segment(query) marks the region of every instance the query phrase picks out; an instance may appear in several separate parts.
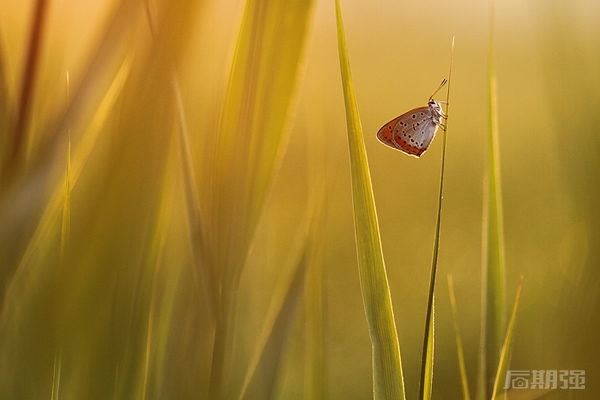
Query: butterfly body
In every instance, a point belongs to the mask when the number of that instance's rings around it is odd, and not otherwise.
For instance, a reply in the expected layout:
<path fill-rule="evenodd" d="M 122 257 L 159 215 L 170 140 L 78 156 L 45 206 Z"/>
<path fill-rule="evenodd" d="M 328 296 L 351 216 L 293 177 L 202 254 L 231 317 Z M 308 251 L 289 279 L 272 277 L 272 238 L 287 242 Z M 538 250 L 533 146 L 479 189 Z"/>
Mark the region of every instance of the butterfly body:
<path fill-rule="evenodd" d="M 439 126 L 444 130 L 443 120 L 446 116 L 441 107 L 441 103 L 430 98 L 428 102 L 427 106 L 416 108 L 403 114 L 389 122 L 380 129 L 377 134 L 377 138 L 383 143 L 388 146 L 413 156 L 420 157 L 422 153 L 426 151 L 430 145 Z"/>

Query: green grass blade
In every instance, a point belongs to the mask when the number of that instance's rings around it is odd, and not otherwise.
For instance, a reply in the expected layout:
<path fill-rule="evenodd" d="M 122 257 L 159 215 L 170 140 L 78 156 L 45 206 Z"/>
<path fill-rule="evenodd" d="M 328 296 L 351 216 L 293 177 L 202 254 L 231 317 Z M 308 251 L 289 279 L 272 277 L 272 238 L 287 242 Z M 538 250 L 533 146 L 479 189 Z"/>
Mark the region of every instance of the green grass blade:
<path fill-rule="evenodd" d="M 448 124 L 446 120 L 445 128 L 443 131 L 443 141 L 441 163 L 439 191 L 438 192 L 438 205 L 435 230 L 431 272 L 428 299 L 428 303 L 426 313 L 426 320 L 423 345 L 421 366 L 420 399 L 431 399 L 431 394 L 433 381 L 434 333 L 434 298 L 440 237 L 443 196 L 445 162 L 447 142 L 447 130 Z M 453 37 L 451 52 L 448 80 L 448 87 L 446 101 L 447 106 L 446 113 L 448 112 L 451 74 L 452 72 L 452 61 L 454 46 L 454 39 Z"/>
<path fill-rule="evenodd" d="M 470 396 L 469 389 L 468 380 L 464 358 L 464 354 L 458 321 L 458 314 L 456 308 L 456 303 L 453 284 L 452 276 L 448 275 L 448 283 L 449 293 L 454 325 L 455 335 L 457 347 L 458 358 L 460 375 L 461 375 L 461 382 L 463 393 L 463 400 L 470 400 Z"/>
<path fill-rule="evenodd" d="M 79 144 L 74 150 L 73 155 L 68 155 L 69 162 L 67 172 L 71 190 L 76 184 L 92 152 L 103 127 L 118 97 L 122 92 L 123 87 L 131 70 L 131 60 L 127 59 L 121 67 L 103 98 L 90 122 L 85 134 Z M 32 234 L 17 267 L 13 278 L 6 289 L 8 294 L 17 285 L 21 277 L 26 274 L 27 265 L 31 260 L 37 248 L 45 242 L 45 238 L 50 234 L 55 218 L 59 218 L 61 204 L 64 211 L 66 199 L 63 198 L 66 192 L 64 184 L 56 184 L 45 206 L 43 213 Z M 60 182 L 66 182 L 68 177 L 64 176 Z M 70 152 L 70 145 L 67 150 Z"/>
<path fill-rule="evenodd" d="M 211 371 L 209 398 L 220 398 L 230 376 L 227 367 L 230 357 L 226 350 L 230 348 L 234 330 L 233 312 L 236 304 L 239 281 L 273 177 L 278 168 L 289 133 L 288 127 L 301 71 L 303 52 L 312 13 L 313 0 L 293 0 L 285 2 L 275 2 L 264 0 L 250 0 L 246 4 L 230 74 L 228 86 L 220 118 L 216 148 L 210 236 L 216 291 L 220 290 L 216 313 L 221 315 L 222 321 L 217 321 Z"/>
<path fill-rule="evenodd" d="M 282 3 L 262 0 L 252 0 L 247 3 L 230 74 L 229 85 L 221 116 L 217 142 L 214 203 L 215 215 L 213 224 L 217 239 L 217 265 L 239 265 L 246 257 L 248 244 L 255 231 L 266 196 L 288 136 L 288 128 L 292 106 L 294 102 L 307 31 L 311 18 L 312 0 L 295 0 Z M 240 272 L 233 267 L 231 280 Z"/>
<path fill-rule="evenodd" d="M 363 299 L 372 345 L 373 357 L 374 395 L 375 399 L 396 399 L 405 398 L 399 346 L 386 272 L 382 253 L 378 223 L 362 130 L 353 87 L 339 0 L 336 0 L 336 9 L 339 55 L 345 102 L 349 147 L 355 230 L 357 246 L 359 275 Z"/>
<path fill-rule="evenodd" d="M 504 391 L 506 373 L 508 368 L 510 358 L 512 349 L 512 341 L 516 320 L 517 311 L 522 289 L 523 278 L 522 276 L 517 289 L 516 296 L 508 326 L 500 354 L 499 361 L 496 374 L 495 375 L 493 390 L 491 398 L 494 399 Z"/>
<path fill-rule="evenodd" d="M 435 305 L 434 298 L 432 298 L 431 307 L 431 313 L 428 317 L 427 329 L 427 333 L 425 337 L 427 341 L 425 344 L 424 364 L 422 366 L 421 399 L 431 400 L 433 383 L 434 361 L 434 337 Z"/>
<path fill-rule="evenodd" d="M 490 21 L 488 87 L 488 118 L 487 161 L 485 169 L 484 194 L 483 229 L 482 314 L 482 333 L 479 359 L 478 394 L 478 399 L 489 398 L 491 391 L 503 339 L 505 327 L 505 277 L 502 202 L 499 151 L 499 142 L 497 104 L 497 94 L 494 53 L 493 0 L 489 3 L 491 16 Z"/>

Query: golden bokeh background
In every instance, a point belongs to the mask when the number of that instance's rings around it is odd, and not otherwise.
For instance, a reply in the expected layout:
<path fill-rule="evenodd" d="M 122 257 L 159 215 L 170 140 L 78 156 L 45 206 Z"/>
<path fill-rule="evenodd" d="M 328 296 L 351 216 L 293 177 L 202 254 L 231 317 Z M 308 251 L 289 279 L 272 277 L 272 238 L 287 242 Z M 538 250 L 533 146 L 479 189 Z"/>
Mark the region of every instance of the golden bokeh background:
<path fill-rule="evenodd" d="M 96 1 L 50 0 L 23 156 L 17 173 L 3 183 L 0 201 L 0 245 L 2 317 L 0 326 L 0 398 L 49 398 L 60 381 L 59 399 L 208 398 L 215 332 L 202 274 L 195 269 L 193 223 L 186 206 L 177 140 L 178 111 L 183 111 L 199 202 L 199 217 L 206 232 L 229 216 L 214 213 L 215 192 L 236 202 L 237 183 L 218 174 L 222 163 L 235 162 L 219 154 L 217 139 L 234 51 L 246 3 L 238 1 Z M 571 1 L 513 0 L 494 4 L 494 23 L 506 261 L 507 310 L 511 308 L 521 274 L 524 284 L 515 333 L 511 368 L 522 370 L 586 370 L 585 390 L 555 390 L 543 399 L 591 399 L 600 396 L 599 288 L 600 190 L 600 3 L 590 0 Z M 424 105 L 448 70 L 452 37 L 456 36 L 449 108 L 447 160 L 437 292 L 434 399 L 462 398 L 446 276 L 453 275 L 460 324 L 472 393 L 474 389 L 480 329 L 483 183 L 486 139 L 490 2 L 479 0 L 407 2 L 380 0 L 373 2 L 341 1 L 353 78 L 362 122 L 401 349 L 407 398 L 417 397 L 421 349 L 435 222 L 441 151 L 441 133 L 420 160 L 385 147 L 374 136 L 385 122 L 412 108 Z M 257 346 L 265 339 L 274 353 L 264 352 L 244 398 L 286 398 L 366 399 L 372 396 L 371 349 L 358 280 L 344 106 L 340 76 L 333 1 L 306 2 L 308 27 L 288 114 L 271 117 L 287 120 L 266 194 L 256 207 L 256 230 L 251 227 L 247 253 L 230 253 L 243 261 L 224 361 L 226 398 L 239 398 Z M 0 46 L 4 116 L 17 111 L 32 16 L 37 2 L 1 1 L 0 6 Z M 262 336 L 282 280 L 291 275 L 299 251 L 307 269 L 315 268 L 320 281 L 306 284 L 284 323 L 268 340 Z M 63 196 L 67 131 L 71 138 L 70 259 L 62 263 Z M 3 166 L 8 158 L 10 120 L 2 124 Z M 235 132 L 236 151 L 246 151 L 245 129 Z M 173 78 L 180 89 L 181 109 L 174 105 Z M 280 65 L 290 50 L 281 48 Z M 298 251 L 298 238 L 309 237 Z"/>

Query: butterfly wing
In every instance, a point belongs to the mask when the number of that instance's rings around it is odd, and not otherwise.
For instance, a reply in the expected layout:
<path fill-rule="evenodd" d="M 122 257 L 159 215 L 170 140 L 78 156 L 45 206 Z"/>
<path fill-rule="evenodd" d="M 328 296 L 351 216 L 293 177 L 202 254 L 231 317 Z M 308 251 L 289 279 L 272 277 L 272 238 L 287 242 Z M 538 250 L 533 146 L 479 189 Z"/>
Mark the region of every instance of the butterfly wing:
<path fill-rule="evenodd" d="M 377 138 L 383 143 L 393 148 L 414 156 L 419 157 L 423 152 L 427 150 L 434 137 L 438 127 L 441 123 L 441 117 L 439 104 L 431 100 L 428 106 L 416 108 L 396 118 L 385 125 L 378 131 Z"/>
<path fill-rule="evenodd" d="M 396 142 L 395 140 L 394 131 L 400 119 L 401 119 L 405 116 L 402 115 L 385 124 L 378 132 L 377 135 L 378 140 L 384 144 L 395 149 L 403 151 L 402 144 L 401 142 Z"/>
<path fill-rule="evenodd" d="M 385 125 L 378 131 L 377 138 L 383 143 L 393 148 L 414 156 L 419 157 L 429 146 L 432 140 L 437 126 L 431 119 L 431 114 L 428 107 L 421 107 L 412 110 L 396 118 Z"/>

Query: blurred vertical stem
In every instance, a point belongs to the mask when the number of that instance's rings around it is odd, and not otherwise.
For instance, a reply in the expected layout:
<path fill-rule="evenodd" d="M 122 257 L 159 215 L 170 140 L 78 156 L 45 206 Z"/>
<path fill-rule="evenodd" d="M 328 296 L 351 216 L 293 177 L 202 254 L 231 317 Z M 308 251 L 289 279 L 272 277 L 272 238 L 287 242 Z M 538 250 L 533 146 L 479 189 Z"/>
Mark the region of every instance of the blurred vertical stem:
<path fill-rule="evenodd" d="M 462 342 L 458 320 L 458 314 L 456 306 L 452 276 L 448 274 L 448 287 L 450 303 L 452 313 L 457 351 L 462 390 L 463 390 L 463 400 L 471 400 L 468 381 L 465 363 Z"/>
<path fill-rule="evenodd" d="M 505 279 L 503 225 L 499 148 L 498 120 L 497 109 L 497 93 L 494 50 L 494 1 L 490 0 L 488 75 L 488 118 L 487 161 L 485 169 L 484 190 L 483 230 L 482 301 L 482 323 L 479 371 L 478 382 L 478 399 L 488 399 L 491 394 L 498 364 L 504 336 L 505 326 Z"/>
<path fill-rule="evenodd" d="M 48 0 L 37 0 L 34 11 L 34 16 L 32 21 L 27 56 L 25 64 L 21 87 L 18 112 L 12 145 L 11 156 L 8 158 L 10 165 L 7 166 L 7 171 L 16 168 L 20 160 L 23 145 L 26 143 L 26 136 L 29 116 L 34 88 L 35 81 L 41 50 L 41 46 L 47 14 L 48 4 Z"/>
<path fill-rule="evenodd" d="M 390 294 L 382 251 L 378 224 L 361 124 L 353 86 L 339 0 L 336 0 L 336 9 L 339 55 L 346 111 L 350 161 L 355 230 L 358 258 L 359 277 L 372 346 L 374 385 L 374 399 L 404 399 L 405 397 L 399 345 Z"/>
<path fill-rule="evenodd" d="M 64 190 L 63 211 L 62 220 L 61 235 L 60 264 L 63 265 L 66 259 L 68 253 L 70 242 L 70 204 L 71 182 L 71 142 L 69 137 L 68 143 L 67 158 L 65 175 Z"/>
<path fill-rule="evenodd" d="M 62 266 L 66 259 L 70 242 L 70 209 L 71 177 L 71 133 L 69 128 L 67 135 L 67 145 L 66 166 L 64 188 L 64 197 L 62 221 L 61 236 L 60 266 Z M 67 71 L 66 77 L 67 93 L 67 103 L 70 103 L 70 75 Z"/>
<path fill-rule="evenodd" d="M 278 167 L 287 137 L 288 125 L 301 69 L 301 60 L 312 9 L 313 0 L 292 0 L 285 2 L 274 2 L 266 0 L 249 0 L 246 4 L 231 69 L 228 87 L 220 119 L 215 158 L 211 245 L 215 282 L 210 283 L 217 293 L 214 313 L 217 317 L 213 349 L 209 397 L 214 400 L 222 397 L 224 388 L 228 383 L 231 357 L 229 345 L 235 332 L 233 322 L 239 281 L 272 179 Z"/>
<path fill-rule="evenodd" d="M 499 362 L 496 369 L 497 371 L 494 378 L 490 399 L 498 399 L 501 394 L 503 399 L 507 399 L 504 387 L 505 385 L 505 380 L 509 364 L 510 358 L 512 354 L 512 345 L 515 328 L 517 312 L 522 290 L 523 282 L 523 275 L 521 278 L 517 290 L 510 319 L 507 327 L 506 332 L 498 358 Z"/>

